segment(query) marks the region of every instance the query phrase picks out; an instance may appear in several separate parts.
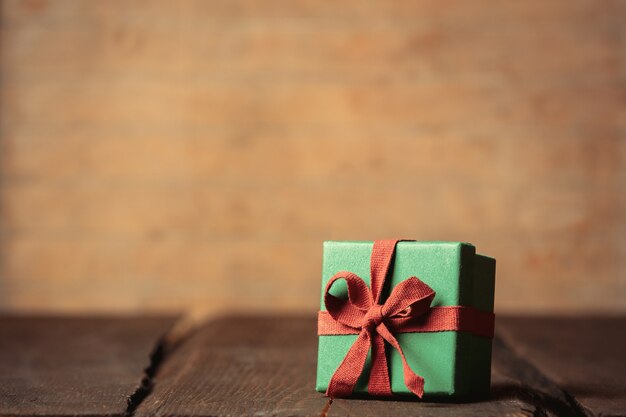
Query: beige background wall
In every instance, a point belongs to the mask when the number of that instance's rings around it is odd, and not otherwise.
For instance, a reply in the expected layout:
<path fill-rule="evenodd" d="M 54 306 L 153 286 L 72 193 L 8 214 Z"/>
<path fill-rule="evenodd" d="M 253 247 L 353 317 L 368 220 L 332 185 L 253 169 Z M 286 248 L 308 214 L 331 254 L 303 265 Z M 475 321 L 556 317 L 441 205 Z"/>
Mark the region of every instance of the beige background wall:
<path fill-rule="evenodd" d="M 61 311 L 191 309 L 293 309 L 314 311 L 318 302 L 322 241 L 396 236 L 469 241 L 498 260 L 497 307 L 500 312 L 626 311 L 626 3 L 619 1 L 380 1 L 263 1 L 98 2 L 30 0 L 1 3 L 1 218 L 0 309 Z"/>

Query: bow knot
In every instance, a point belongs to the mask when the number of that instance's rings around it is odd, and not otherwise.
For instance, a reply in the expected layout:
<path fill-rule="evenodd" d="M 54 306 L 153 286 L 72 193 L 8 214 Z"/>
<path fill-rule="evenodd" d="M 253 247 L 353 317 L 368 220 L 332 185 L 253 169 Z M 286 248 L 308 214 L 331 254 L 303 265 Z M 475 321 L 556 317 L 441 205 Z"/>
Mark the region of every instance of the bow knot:
<path fill-rule="evenodd" d="M 410 318 L 426 314 L 435 295 L 431 288 L 416 277 L 411 277 L 397 284 L 385 302 L 381 304 L 381 293 L 393 259 L 397 240 L 379 240 L 374 242 L 370 265 L 370 287 L 357 275 L 348 271 L 337 272 L 327 283 L 324 296 L 324 302 L 328 313 L 335 321 L 358 331 L 359 335 L 330 380 L 326 395 L 333 397 L 346 397 L 351 395 L 359 377 L 363 371 L 368 353 L 371 348 L 371 368 L 368 383 L 368 392 L 373 395 L 388 396 L 392 395 L 385 350 L 385 341 L 398 351 L 403 363 L 405 385 L 421 399 L 423 392 L 424 379 L 412 371 L 398 342 L 387 326 L 385 320 L 397 317 Z M 330 291 L 334 283 L 341 279 L 346 281 L 348 292 L 348 300 L 333 296 Z"/>
<path fill-rule="evenodd" d="M 366 313 L 361 327 L 370 331 L 376 330 L 377 326 L 382 323 L 384 318 L 382 311 L 382 305 L 374 304 Z"/>

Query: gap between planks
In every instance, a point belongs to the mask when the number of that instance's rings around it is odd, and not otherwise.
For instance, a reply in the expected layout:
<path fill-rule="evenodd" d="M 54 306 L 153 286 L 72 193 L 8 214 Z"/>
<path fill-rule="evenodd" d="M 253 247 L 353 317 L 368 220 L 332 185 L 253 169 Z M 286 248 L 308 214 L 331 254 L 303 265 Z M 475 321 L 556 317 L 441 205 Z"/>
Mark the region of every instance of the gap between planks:
<path fill-rule="evenodd" d="M 187 339 L 192 336 L 195 332 L 206 320 L 211 320 L 206 318 L 200 319 L 192 315 L 188 315 L 180 318 L 162 335 L 157 340 L 149 356 L 149 364 L 144 370 L 144 374 L 137 388 L 127 399 L 127 407 L 125 413 L 125 417 L 133 417 L 137 409 L 141 404 L 153 391 L 156 381 L 157 374 L 161 366 L 167 359 L 170 354 Z"/>
<path fill-rule="evenodd" d="M 319 417 L 327 417 L 327 415 L 333 402 L 333 400 L 331 399 L 329 399 L 323 408 L 321 412 Z"/>
<path fill-rule="evenodd" d="M 511 343 L 507 342 L 503 336 L 499 334 L 493 338 L 494 349 L 496 344 L 499 344 L 500 350 L 505 353 L 492 363 L 492 367 L 496 366 L 498 370 L 503 371 L 514 377 L 520 382 L 520 386 L 511 394 L 524 403 L 534 406 L 533 415 L 550 415 L 545 413 L 547 411 L 557 416 L 586 417 L 595 417 L 591 411 L 587 410 L 570 394 L 554 381 L 542 372 L 527 359 L 513 348 Z"/>

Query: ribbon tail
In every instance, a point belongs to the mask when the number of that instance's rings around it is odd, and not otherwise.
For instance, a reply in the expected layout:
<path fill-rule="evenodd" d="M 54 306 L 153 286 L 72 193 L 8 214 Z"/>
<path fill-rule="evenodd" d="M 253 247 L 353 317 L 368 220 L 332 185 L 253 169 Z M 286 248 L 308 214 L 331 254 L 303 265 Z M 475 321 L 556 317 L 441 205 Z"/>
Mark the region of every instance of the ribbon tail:
<path fill-rule="evenodd" d="M 376 329 L 379 334 L 398 351 L 402 359 L 403 364 L 404 382 L 407 387 L 412 392 L 420 398 L 422 398 L 424 393 L 424 379 L 413 371 L 408 364 L 408 363 L 401 347 L 397 340 L 382 322 Z"/>
<path fill-rule="evenodd" d="M 365 363 L 370 347 L 370 337 L 364 329 L 359 335 L 351 347 L 341 363 L 333 375 L 330 381 L 326 392 L 326 396 L 333 398 L 349 397 L 352 393 L 357 382 L 364 369 Z"/>
<path fill-rule="evenodd" d="M 383 338 L 377 333 L 371 333 L 372 362 L 368 383 L 368 391 L 370 395 L 377 396 L 391 396 L 392 394 L 386 355 L 385 352 L 385 343 Z"/>

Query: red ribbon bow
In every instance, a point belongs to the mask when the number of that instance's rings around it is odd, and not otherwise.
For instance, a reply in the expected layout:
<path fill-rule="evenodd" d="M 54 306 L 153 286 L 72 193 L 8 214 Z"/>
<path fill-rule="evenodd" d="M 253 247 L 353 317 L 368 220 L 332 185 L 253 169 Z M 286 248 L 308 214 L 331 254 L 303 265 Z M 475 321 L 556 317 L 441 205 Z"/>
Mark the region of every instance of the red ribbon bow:
<path fill-rule="evenodd" d="M 368 384 L 368 392 L 373 395 L 382 396 L 392 395 L 385 352 L 385 341 L 395 348 L 402 358 L 405 384 L 414 394 L 421 398 L 424 391 L 424 379 L 415 373 L 408 364 L 400 344 L 389 329 L 387 324 L 406 321 L 400 319 L 425 315 L 429 310 L 435 293 L 431 288 L 416 277 L 411 277 L 398 284 L 393 290 L 384 304 L 380 304 L 381 292 L 386 280 L 398 240 L 376 240 L 373 247 L 370 269 L 371 291 L 359 275 L 344 270 L 336 274 L 329 280 L 325 289 L 324 301 L 328 314 L 337 322 L 358 332 L 358 337 L 331 378 L 326 394 L 332 398 L 350 396 L 364 368 L 368 350 L 372 349 L 371 366 Z M 341 279 L 346 280 L 348 291 L 348 300 L 337 298 L 329 293 L 333 283 Z"/>

